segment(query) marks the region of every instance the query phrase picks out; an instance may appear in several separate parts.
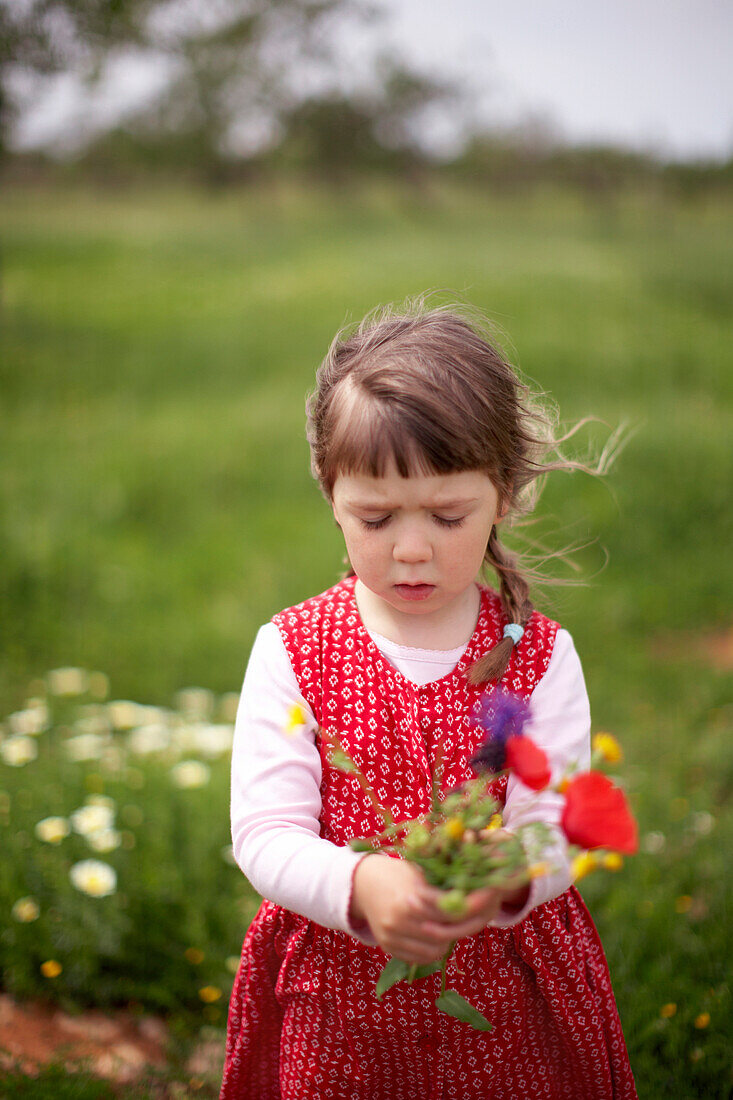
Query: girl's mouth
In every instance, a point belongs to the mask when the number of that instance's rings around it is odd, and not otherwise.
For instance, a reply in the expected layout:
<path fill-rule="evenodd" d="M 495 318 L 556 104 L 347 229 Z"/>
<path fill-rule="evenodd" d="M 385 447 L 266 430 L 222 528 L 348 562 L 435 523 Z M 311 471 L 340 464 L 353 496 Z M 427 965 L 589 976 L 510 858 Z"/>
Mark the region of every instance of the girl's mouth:
<path fill-rule="evenodd" d="M 434 590 L 435 585 L 427 584 L 398 584 L 393 587 L 398 595 L 403 599 L 410 601 L 416 601 L 423 600 L 429 597 Z"/>

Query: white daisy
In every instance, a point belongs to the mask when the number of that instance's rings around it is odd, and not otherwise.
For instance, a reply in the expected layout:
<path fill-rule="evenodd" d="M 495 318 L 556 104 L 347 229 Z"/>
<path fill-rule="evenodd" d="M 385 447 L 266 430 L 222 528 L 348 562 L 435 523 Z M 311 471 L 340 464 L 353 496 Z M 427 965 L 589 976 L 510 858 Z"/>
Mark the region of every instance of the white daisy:
<path fill-rule="evenodd" d="M 78 890 L 94 897 L 102 897 L 107 896 L 115 892 L 117 883 L 117 876 L 114 868 L 104 862 L 89 859 L 75 863 L 70 869 L 69 876 L 72 883 Z"/>

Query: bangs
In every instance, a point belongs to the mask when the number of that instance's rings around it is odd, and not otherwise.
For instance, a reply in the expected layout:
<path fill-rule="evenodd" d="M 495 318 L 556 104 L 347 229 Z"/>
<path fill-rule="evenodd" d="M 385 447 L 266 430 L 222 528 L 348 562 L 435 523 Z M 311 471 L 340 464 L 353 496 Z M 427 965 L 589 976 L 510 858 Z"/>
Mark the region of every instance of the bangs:
<path fill-rule="evenodd" d="M 321 472 L 330 490 L 338 473 L 362 473 L 375 477 L 384 477 L 393 461 L 400 476 L 443 474 L 486 467 L 486 453 L 473 446 L 465 410 L 457 406 L 446 407 L 445 394 L 439 404 L 432 394 L 410 392 L 392 392 L 387 400 L 360 392 L 361 387 L 343 384 L 335 394 L 330 410 L 330 445 L 328 451 L 328 468 Z"/>

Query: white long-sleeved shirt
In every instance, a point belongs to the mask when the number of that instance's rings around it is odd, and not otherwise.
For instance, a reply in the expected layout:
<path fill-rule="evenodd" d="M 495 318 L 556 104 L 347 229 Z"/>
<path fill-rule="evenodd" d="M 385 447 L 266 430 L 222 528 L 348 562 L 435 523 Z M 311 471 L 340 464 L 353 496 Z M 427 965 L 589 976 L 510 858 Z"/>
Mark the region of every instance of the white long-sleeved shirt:
<path fill-rule="evenodd" d="M 264 897 L 325 926 L 344 930 L 370 945 L 376 942 L 370 933 L 353 928 L 348 919 L 354 868 L 365 855 L 334 844 L 319 836 L 321 761 L 315 738 L 318 725 L 302 694 L 277 626 L 271 622 L 259 628 L 246 671 L 235 724 L 231 777 L 231 826 L 235 860 L 251 884 Z M 590 709 L 581 666 L 569 633 L 559 629 L 547 671 L 531 695 L 531 719 L 524 731 L 547 753 L 555 782 L 570 763 L 587 770 L 590 758 Z M 545 857 L 551 870 L 531 881 L 528 903 L 518 912 L 501 911 L 491 923 L 495 926 L 513 925 L 524 919 L 531 909 L 563 892 L 571 882 L 566 843 L 559 826 L 563 798 L 553 791 L 532 792 L 513 773 L 508 780 L 503 826 L 510 830 L 529 822 L 542 821 L 552 829 L 552 845 Z M 449 674 L 460 659 L 467 645 L 445 652 L 404 647 L 370 631 L 376 646 L 404 677 L 420 685 Z M 288 733 L 288 715 L 296 702 L 302 707 L 306 722 Z"/>

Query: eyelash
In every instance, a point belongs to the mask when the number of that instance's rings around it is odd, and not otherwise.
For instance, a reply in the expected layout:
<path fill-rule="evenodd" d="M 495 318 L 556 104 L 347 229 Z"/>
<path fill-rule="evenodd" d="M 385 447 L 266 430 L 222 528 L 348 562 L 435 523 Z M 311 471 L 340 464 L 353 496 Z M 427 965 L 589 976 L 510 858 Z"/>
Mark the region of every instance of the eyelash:
<path fill-rule="evenodd" d="M 448 528 L 459 528 L 464 522 L 466 517 L 462 517 L 455 519 L 448 519 L 435 515 L 433 517 L 438 525 Z M 368 530 L 377 530 L 385 526 L 391 516 L 387 516 L 375 521 L 361 520 L 362 525 Z"/>

